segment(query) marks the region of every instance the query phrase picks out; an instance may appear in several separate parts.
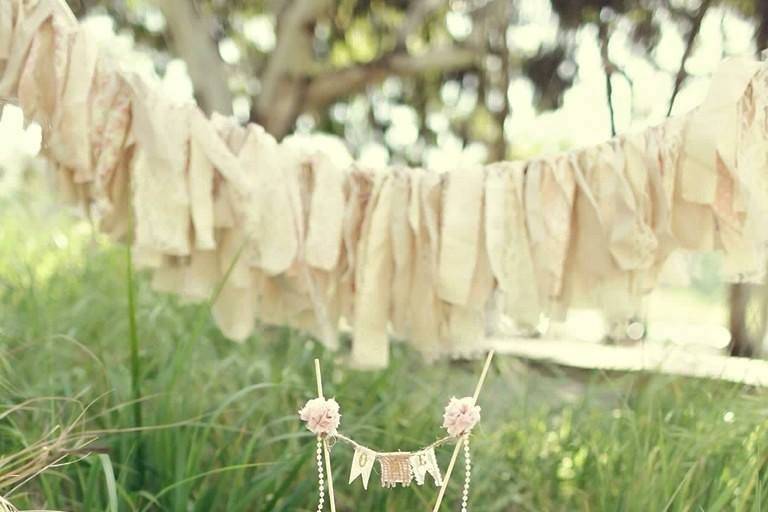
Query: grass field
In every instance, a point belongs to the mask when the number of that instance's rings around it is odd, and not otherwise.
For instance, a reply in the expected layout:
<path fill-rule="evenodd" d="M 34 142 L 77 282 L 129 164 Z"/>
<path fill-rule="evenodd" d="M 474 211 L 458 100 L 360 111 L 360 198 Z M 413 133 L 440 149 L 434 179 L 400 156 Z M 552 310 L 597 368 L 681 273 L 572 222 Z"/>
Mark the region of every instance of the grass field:
<path fill-rule="evenodd" d="M 295 412 L 313 393 L 312 359 L 320 356 L 325 369 L 326 393 L 342 403 L 342 430 L 380 449 L 412 448 L 437 438 L 443 406 L 449 396 L 470 394 L 481 363 L 455 362 L 427 366 L 405 347 L 395 348 L 392 365 L 386 371 L 367 373 L 346 369 L 341 358 L 298 334 L 279 329 L 265 329 L 242 345 L 222 338 L 204 305 L 187 305 L 151 291 L 144 275 L 129 277 L 127 249 L 93 237 L 87 225 L 73 221 L 28 197 L 0 207 L 0 490 L 19 507 L 79 511 L 315 511 L 317 494 L 313 462 L 314 441 L 297 420 Z M 483 420 L 473 439 L 474 468 L 471 509 L 478 511 L 768 511 L 768 392 L 724 384 L 647 375 L 627 376 L 569 372 L 498 357 L 483 393 Z M 432 486 L 382 491 L 374 475 L 367 493 L 360 484 L 346 485 L 352 451 L 341 445 L 333 449 L 338 511 L 426 511 L 437 493 Z M 19 487 L 6 483 L 9 457 L 46 436 L 57 437 L 55 426 L 74 426 L 68 437 L 96 435 L 93 446 L 107 449 L 103 455 L 71 454 L 66 466 L 51 468 Z M 459 477 L 449 491 L 445 510 L 459 510 Z M 442 448 L 437 455 L 444 469 L 451 449 Z"/>

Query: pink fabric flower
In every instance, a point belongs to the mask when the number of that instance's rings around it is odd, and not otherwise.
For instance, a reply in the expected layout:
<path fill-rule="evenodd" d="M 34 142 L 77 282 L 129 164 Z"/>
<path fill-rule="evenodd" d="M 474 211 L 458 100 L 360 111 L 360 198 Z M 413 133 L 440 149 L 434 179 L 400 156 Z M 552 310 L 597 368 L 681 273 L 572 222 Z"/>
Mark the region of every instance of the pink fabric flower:
<path fill-rule="evenodd" d="M 481 420 L 481 407 L 473 404 L 473 399 L 469 397 L 460 398 L 452 397 L 445 409 L 443 417 L 443 426 L 452 437 L 459 437 L 470 432 L 475 425 Z"/>
<path fill-rule="evenodd" d="M 299 412 L 300 419 L 306 422 L 308 429 L 317 435 L 335 435 L 340 422 L 339 404 L 333 399 L 315 398 L 308 401 L 305 405 Z"/>

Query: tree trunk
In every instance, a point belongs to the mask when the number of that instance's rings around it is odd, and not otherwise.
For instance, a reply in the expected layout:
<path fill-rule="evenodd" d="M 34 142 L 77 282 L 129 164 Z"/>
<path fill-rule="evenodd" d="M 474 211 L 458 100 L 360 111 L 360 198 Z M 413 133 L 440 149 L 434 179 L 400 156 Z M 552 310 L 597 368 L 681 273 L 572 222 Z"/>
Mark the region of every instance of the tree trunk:
<path fill-rule="evenodd" d="M 762 1 L 758 1 L 757 5 L 758 25 L 755 36 L 758 53 L 768 49 L 768 2 Z"/>
<path fill-rule="evenodd" d="M 736 283 L 729 286 L 729 324 L 731 335 L 731 342 L 729 348 L 729 355 L 743 357 L 751 357 L 754 353 L 747 325 L 747 308 L 750 296 L 750 292 L 749 285 L 744 283 Z"/>
<path fill-rule="evenodd" d="M 272 52 L 262 76 L 262 89 L 252 109 L 251 120 L 260 124 L 270 133 L 279 139 L 291 131 L 298 116 L 304 109 L 306 89 L 315 65 L 313 57 L 313 32 L 316 21 L 331 5 L 329 0 L 295 0 L 286 3 L 278 19 L 277 28 L 277 45 Z"/>
<path fill-rule="evenodd" d="M 176 54 L 185 61 L 194 88 L 197 101 L 201 108 L 208 114 L 214 111 L 227 115 L 232 114 L 232 98 L 227 81 L 227 70 L 218 53 L 218 47 L 212 36 L 211 24 L 205 16 L 195 10 L 195 3 L 189 0 L 158 0 L 156 3 L 164 15 L 172 39 L 171 44 Z"/>

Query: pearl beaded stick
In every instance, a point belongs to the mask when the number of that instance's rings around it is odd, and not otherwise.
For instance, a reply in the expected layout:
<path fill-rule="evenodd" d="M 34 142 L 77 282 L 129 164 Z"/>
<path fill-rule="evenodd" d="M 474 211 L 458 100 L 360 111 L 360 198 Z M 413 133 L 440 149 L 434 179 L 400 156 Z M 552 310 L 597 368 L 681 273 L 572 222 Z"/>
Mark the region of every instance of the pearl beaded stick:
<path fill-rule="evenodd" d="M 323 472 L 322 463 L 320 459 L 320 451 L 324 453 L 326 479 L 331 512 L 336 512 L 333 484 L 333 478 L 329 451 L 326 437 L 318 436 L 318 451 L 317 456 L 318 478 L 319 499 L 317 512 L 323 511 L 324 497 Z M 322 386 L 322 380 L 319 359 L 314 360 L 318 394 L 318 398 L 324 398 Z"/>
<path fill-rule="evenodd" d="M 468 508 L 469 489 L 471 477 L 471 459 L 469 443 L 469 435 L 467 434 L 464 441 L 464 449 L 465 471 L 465 480 L 462 495 L 462 499 L 461 512 L 467 512 Z"/>
<path fill-rule="evenodd" d="M 322 512 L 324 508 L 324 501 L 325 497 L 324 486 L 324 480 L 323 457 L 322 455 L 323 451 L 323 443 L 320 436 L 317 437 L 317 448 L 316 459 L 318 479 L 318 499 L 317 512 Z"/>
<path fill-rule="evenodd" d="M 438 512 L 450 479 L 454 467 L 459 453 L 463 444 L 468 442 L 468 435 L 464 435 L 458 439 L 456 444 L 448 467 L 443 479 L 443 483 L 439 491 L 438 497 L 432 512 Z M 473 396 L 473 405 L 476 403 L 483 385 L 495 351 L 491 350 L 488 355 Z M 465 480 L 465 487 L 468 496 L 468 489 L 467 480 Z M 471 467 L 468 463 L 466 467 Z"/>

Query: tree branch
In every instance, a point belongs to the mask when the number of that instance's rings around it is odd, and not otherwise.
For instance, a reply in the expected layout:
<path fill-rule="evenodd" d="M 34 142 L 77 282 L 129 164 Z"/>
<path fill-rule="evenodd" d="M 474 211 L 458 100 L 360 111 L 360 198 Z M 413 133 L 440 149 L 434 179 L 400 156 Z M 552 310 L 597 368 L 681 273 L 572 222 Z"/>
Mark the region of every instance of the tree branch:
<path fill-rule="evenodd" d="M 615 121 L 615 112 L 612 94 L 613 94 L 613 89 L 611 80 L 615 67 L 610 60 L 608 53 L 608 46 L 610 38 L 608 31 L 608 24 L 605 22 L 600 22 L 598 28 L 598 35 L 600 43 L 600 47 L 601 57 L 605 74 L 606 93 L 610 116 L 611 136 L 615 136 L 617 132 Z"/>
<path fill-rule="evenodd" d="M 511 6 L 509 2 L 496 2 L 496 15 L 493 21 L 494 31 L 501 35 L 497 39 L 498 48 L 494 51 L 501 61 L 501 67 L 498 79 L 498 84 L 503 96 L 503 101 L 500 110 L 494 114 L 499 130 L 497 140 L 492 144 L 489 157 L 490 161 L 500 161 L 507 158 L 508 144 L 505 131 L 506 120 L 510 113 L 509 91 L 511 80 L 510 51 L 506 34 L 506 30 L 510 23 L 511 11 Z"/>
<path fill-rule="evenodd" d="M 676 76 L 674 85 L 667 112 L 667 117 L 671 114 L 676 98 L 687 75 L 685 70 L 685 66 L 692 51 L 695 40 L 700 30 L 704 17 L 713 0 L 703 0 L 695 16 L 691 21 L 692 25 L 688 35 L 685 48 Z"/>
<path fill-rule="evenodd" d="M 198 102 L 202 109 L 208 113 L 215 111 L 227 115 L 232 113 L 232 96 L 228 86 L 226 69 L 218 54 L 218 49 L 211 35 L 211 25 L 208 19 L 195 10 L 194 2 L 187 0 L 156 0 L 156 4 L 161 10 L 166 20 L 171 37 L 174 50 L 185 62 L 194 87 Z"/>
<path fill-rule="evenodd" d="M 411 2 L 404 22 L 401 26 L 398 32 L 397 46 L 400 50 L 405 48 L 406 40 L 423 22 L 427 16 L 439 7 L 445 4 L 445 0 L 417 0 Z"/>
<path fill-rule="evenodd" d="M 265 70 L 262 80 L 262 90 L 252 112 L 252 118 L 279 139 L 291 130 L 297 117 L 302 111 L 318 109 L 348 95 L 364 90 L 368 86 L 381 82 L 388 76 L 412 76 L 435 72 L 453 71 L 472 67 L 476 61 L 476 53 L 469 49 L 452 46 L 437 48 L 418 55 L 412 55 L 402 48 L 398 48 L 371 62 L 334 70 L 318 71 L 317 64 L 313 59 L 313 28 L 316 21 L 323 13 L 329 4 L 328 0 L 293 0 L 283 11 L 279 19 L 277 45 Z M 437 0 L 424 0 L 417 11 L 424 17 L 439 4 Z"/>
<path fill-rule="evenodd" d="M 403 51 L 391 53 L 369 63 L 326 72 L 315 77 L 309 83 L 304 97 L 307 108 L 320 108 L 342 97 L 358 92 L 366 87 L 382 81 L 389 76 L 409 76 L 440 72 L 456 71 L 473 67 L 477 61 L 477 55 L 473 50 L 450 46 L 431 50 L 419 55 L 411 55 Z"/>

